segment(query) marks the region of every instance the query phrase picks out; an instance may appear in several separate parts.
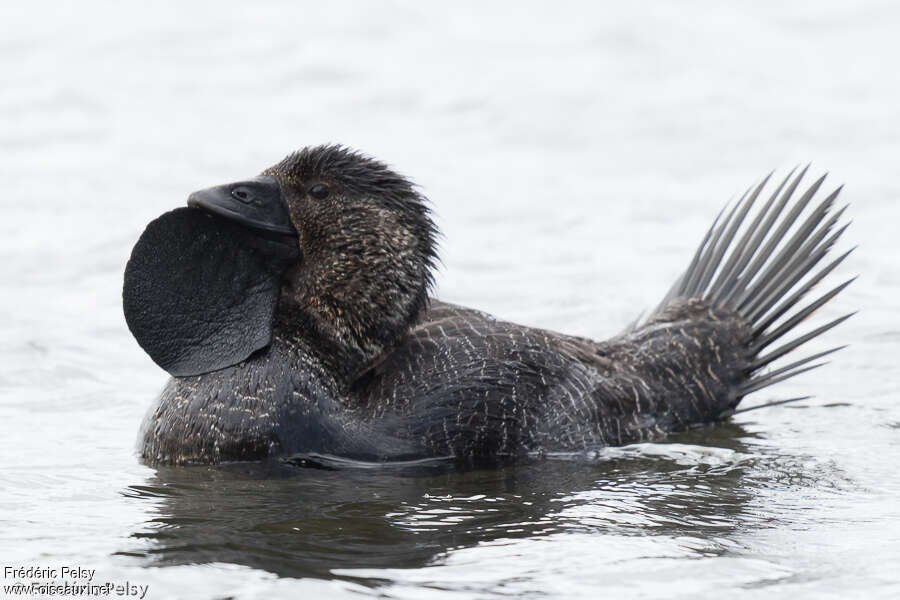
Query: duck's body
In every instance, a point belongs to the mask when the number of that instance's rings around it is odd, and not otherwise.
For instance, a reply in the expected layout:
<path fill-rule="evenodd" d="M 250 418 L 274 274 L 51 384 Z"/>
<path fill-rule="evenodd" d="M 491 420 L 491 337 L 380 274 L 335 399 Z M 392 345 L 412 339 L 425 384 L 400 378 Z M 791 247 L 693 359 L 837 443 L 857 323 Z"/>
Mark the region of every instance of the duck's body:
<path fill-rule="evenodd" d="M 824 220 L 834 196 L 827 198 L 795 236 L 783 236 L 799 209 L 777 220 L 799 181 L 799 176 L 782 193 L 783 183 L 743 237 L 735 234 L 762 186 L 707 236 L 691 265 L 656 312 L 621 335 L 602 342 L 511 324 L 474 310 L 417 296 L 426 286 L 398 299 L 416 310 L 391 319 L 399 331 L 387 336 L 360 335 L 361 325 L 339 327 L 348 307 L 320 309 L 320 292 L 311 301 L 307 284 L 283 284 L 274 314 L 271 342 L 235 364 L 194 375 L 173 377 L 145 421 L 140 440 L 142 456 L 152 462 L 197 463 L 260 459 L 277 455 L 320 454 L 367 461 L 394 461 L 442 457 L 468 465 L 503 464 L 548 452 L 587 450 L 660 438 L 668 433 L 718 421 L 732 413 L 745 394 L 806 369 L 811 356 L 770 375 L 760 375 L 761 369 L 800 343 L 789 343 L 761 358 L 761 351 L 837 292 L 829 293 L 809 310 L 795 311 L 779 329 L 774 319 L 789 312 L 815 281 L 794 298 L 784 298 L 826 253 L 840 233 L 828 235 L 837 218 Z M 775 252 L 756 237 L 778 228 L 768 239 L 785 243 L 785 252 Z M 329 298 L 359 297 L 343 287 Z M 289 271 L 285 279 L 314 280 Z M 817 183 L 800 202 L 805 205 L 818 187 Z"/>
<path fill-rule="evenodd" d="M 172 378 L 148 420 L 143 442 L 144 456 L 165 462 L 211 462 L 260 459 L 270 455 L 324 454 L 369 461 L 448 457 L 470 464 L 503 463 L 544 452 L 586 449 L 656 439 L 692 425 L 713 422 L 737 403 L 731 391 L 742 379 L 747 360 L 740 341 L 748 333 L 737 316 L 714 312 L 702 302 L 680 304 L 647 326 L 602 343 L 501 321 L 481 312 L 433 300 L 419 323 L 375 364 L 349 385 L 336 379 L 316 351 L 282 324 L 276 326 L 272 345 L 240 364 L 200 376 Z"/>

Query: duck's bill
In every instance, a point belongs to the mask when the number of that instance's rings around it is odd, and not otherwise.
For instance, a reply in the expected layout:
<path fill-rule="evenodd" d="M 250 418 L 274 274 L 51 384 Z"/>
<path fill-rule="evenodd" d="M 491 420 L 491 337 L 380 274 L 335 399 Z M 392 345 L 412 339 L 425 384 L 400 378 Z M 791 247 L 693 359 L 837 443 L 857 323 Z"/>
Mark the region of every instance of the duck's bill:
<path fill-rule="evenodd" d="M 261 233 L 284 237 L 296 240 L 297 233 L 291 222 L 287 205 L 283 197 L 280 183 L 272 176 L 261 176 L 249 180 L 212 187 L 192 193 L 187 200 L 188 206 L 202 209 Z"/>

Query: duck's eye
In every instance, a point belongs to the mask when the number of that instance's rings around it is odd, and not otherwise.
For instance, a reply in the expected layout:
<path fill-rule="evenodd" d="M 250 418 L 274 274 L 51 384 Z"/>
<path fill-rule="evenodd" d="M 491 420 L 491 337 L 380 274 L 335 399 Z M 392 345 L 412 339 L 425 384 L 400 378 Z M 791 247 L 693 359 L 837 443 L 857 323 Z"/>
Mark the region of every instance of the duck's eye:
<path fill-rule="evenodd" d="M 231 195 L 242 202 L 246 202 L 250 199 L 251 195 L 248 189 L 242 186 L 240 186 L 235 188 L 231 191 Z"/>
<path fill-rule="evenodd" d="M 326 198 L 329 194 L 329 190 L 328 186 L 320 183 L 313 186 L 309 189 L 309 194 L 313 197 L 320 200 Z"/>

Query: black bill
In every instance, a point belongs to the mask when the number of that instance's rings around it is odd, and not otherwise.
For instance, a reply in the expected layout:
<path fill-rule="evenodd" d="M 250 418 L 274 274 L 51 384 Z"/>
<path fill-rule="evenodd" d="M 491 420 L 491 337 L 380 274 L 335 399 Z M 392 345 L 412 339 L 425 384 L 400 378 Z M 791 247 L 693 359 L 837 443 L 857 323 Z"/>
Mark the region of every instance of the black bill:
<path fill-rule="evenodd" d="M 201 208 L 255 230 L 288 236 L 296 237 L 296 232 L 290 220 L 287 206 L 282 197 L 280 183 L 272 176 L 261 176 L 250 180 L 212 187 L 192 193 L 188 199 L 187 206 Z"/>

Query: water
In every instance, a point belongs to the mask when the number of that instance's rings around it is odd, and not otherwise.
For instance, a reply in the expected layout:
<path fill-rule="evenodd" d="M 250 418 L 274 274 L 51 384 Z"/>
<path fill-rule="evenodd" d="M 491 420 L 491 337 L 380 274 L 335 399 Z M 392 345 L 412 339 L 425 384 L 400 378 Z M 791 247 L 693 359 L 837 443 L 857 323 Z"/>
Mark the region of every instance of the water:
<path fill-rule="evenodd" d="M 96 570 L 95 581 L 149 585 L 148 598 L 388 597 L 435 598 L 567 597 L 893 598 L 900 594 L 900 475 L 898 252 L 900 124 L 900 81 L 895 68 L 900 10 L 888 2 L 755 3 L 738 8 L 695 2 L 587 7 L 576 4 L 448 5 L 272 2 L 262 6 L 177 2 L 142 5 L 92 1 L 68 4 L 6 3 L 0 8 L 0 154 L 0 276 L 0 559 L 4 566 L 80 566 Z M 414 178 L 432 200 L 444 237 L 438 295 L 524 323 L 603 338 L 661 298 L 723 201 L 766 172 L 813 160 L 815 169 L 830 169 L 852 203 L 849 242 L 861 245 L 841 273 L 862 276 L 816 319 L 862 310 L 821 343 L 851 343 L 829 366 L 750 400 L 815 394 L 801 405 L 742 414 L 723 427 L 695 432 L 658 444 L 615 450 L 589 460 L 554 460 L 513 469 L 455 474 L 431 467 L 402 471 L 298 469 L 274 465 L 155 470 L 137 463 L 133 443 L 140 420 L 165 378 L 127 334 L 120 308 L 121 274 L 131 246 L 148 220 L 183 202 L 193 189 L 253 175 L 298 146 L 341 141 L 383 158 Z"/>

